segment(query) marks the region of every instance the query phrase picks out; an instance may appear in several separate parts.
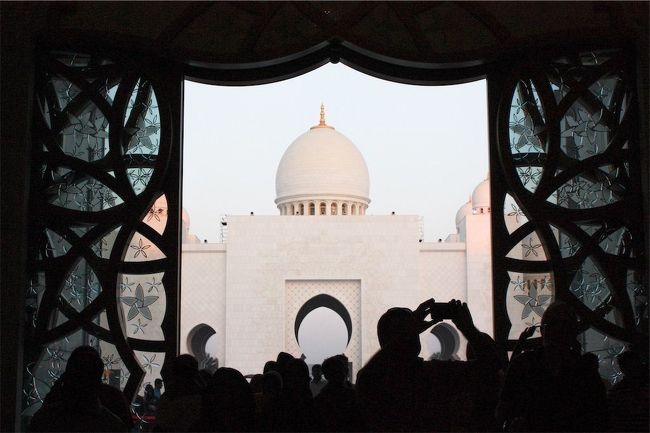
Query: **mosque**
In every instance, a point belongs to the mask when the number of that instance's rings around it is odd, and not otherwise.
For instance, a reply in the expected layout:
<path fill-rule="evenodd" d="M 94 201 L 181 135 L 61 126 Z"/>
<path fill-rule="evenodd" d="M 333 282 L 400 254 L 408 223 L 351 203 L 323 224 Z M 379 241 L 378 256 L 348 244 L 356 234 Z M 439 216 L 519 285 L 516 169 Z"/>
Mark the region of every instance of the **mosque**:
<path fill-rule="evenodd" d="M 377 320 L 391 306 L 405 306 L 414 308 L 425 299 L 433 298 L 441 302 L 457 299 L 468 302 L 477 328 L 493 334 L 490 240 L 490 193 L 487 179 L 478 185 L 456 216 L 457 232 L 438 242 L 424 242 L 420 233 L 418 215 L 367 215 L 371 203 L 368 168 L 362 154 L 346 136 L 327 123 L 322 105 L 320 122 L 294 140 L 286 150 L 277 168 L 275 201 L 280 215 L 251 215 L 229 216 L 222 221 L 222 243 L 203 243 L 191 232 L 190 215 L 183 211 L 182 281 L 180 353 L 191 353 L 201 359 L 216 358 L 221 366 L 232 366 L 246 374 L 259 373 L 265 363 L 284 351 L 313 363 L 323 361 L 313 350 L 346 354 L 352 365 L 353 375 L 379 348 L 376 333 Z M 423 357 L 464 358 L 466 342 L 450 321 L 443 321 L 421 336 Z M 327 343 L 323 337 L 302 335 L 326 326 L 314 315 L 318 309 L 334 317 L 332 332 L 339 336 L 337 341 Z"/>

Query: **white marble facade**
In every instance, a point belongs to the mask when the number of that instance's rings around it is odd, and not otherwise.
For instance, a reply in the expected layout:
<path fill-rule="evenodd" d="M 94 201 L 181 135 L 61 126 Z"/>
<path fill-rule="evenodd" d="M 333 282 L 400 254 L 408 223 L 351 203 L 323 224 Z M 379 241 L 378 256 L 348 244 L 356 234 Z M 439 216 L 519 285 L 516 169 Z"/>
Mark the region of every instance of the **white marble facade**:
<path fill-rule="evenodd" d="M 390 306 L 414 307 L 431 296 L 442 303 L 453 298 L 468 302 L 478 328 L 492 334 L 492 297 L 491 280 L 489 180 L 478 186 L 469 202 L 461 208 L 456 217 L 457 232 L 442 242 L 421 242 L 418 215 L 366 215 L 365 210 L 370 202 L 368 171 L 362 156 L 350 141 L 327 124 L 322 113 L 321 123 L 298 138 L 288 149 L 279 165 L 276 181 L 278 216 L 249 215 L 227 217 L 227 241 L 222 243 L 201 243 L 190 233 L 189 214 L 183 213 L 184 241 L 182 257 L 180 353 L 194 353 L 193 332 L 207 325 L 214 334 L 209 354 L 219 359 L 219 365 L 237 368 L 244 374 L 260 373 L 266 360 L 274 359 L 281 350 L 299 357 L 302 353 L 294 332 L 295 316 L 303 304 L 318 294 L 329 294 L 344 305 L 351 318 L 352 334 L 345 353 L 353 364 L 354 374 L 379 348 L 375 329 L 379 318 Z M 440 350 L 440 342 L 427 332 L 422 337 L 422 356 L 427 357 Z M 453 350 L 455 357 L 464 358 L 466 342 L 460 336 Z M 328 152 L 336 151 L 334 160 Z"/>

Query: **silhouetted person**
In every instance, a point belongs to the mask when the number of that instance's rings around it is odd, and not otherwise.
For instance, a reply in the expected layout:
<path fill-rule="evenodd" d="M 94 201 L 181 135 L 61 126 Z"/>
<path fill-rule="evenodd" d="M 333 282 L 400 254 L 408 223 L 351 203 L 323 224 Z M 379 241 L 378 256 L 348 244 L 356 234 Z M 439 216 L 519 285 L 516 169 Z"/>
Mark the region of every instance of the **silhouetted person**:
<path fill-rule="evenodd" d="M 99 397 L 102 404 L 114 414 L 120 418 L 129 431 L 133 426 L 133 421 L 129 407 L 129 403 L 126 397 L 121 390 L 113 386 L 103 383 L 102 383 L 100 388 Z"/>
<path fill-rule="evenodd" d="M 610 427 L 611 431 L 624 432 L 635 432 L 648 431 L 649 421 L 649 400 L 648 367 L 644 365 L 638 353 L 633 351 L 627 351 L 617 356 L 619 367 L 624 376 L 622 380 L 614 385 L 609 391 L 607 397 L 609 412 Z"/>
<path fill-rule="evenodd" d="M 285 376 L 287 368 L 289 362 L 295 359 L 293 356 L 285 352 L 280 352 L 277 356 L 275 368 L 282 377 L 283 381 L 287 381 Z"/>
<path fill-rule="evenodd" d="M 218 432 L 232 432 L 253 431 L 255 416 L 255 403 L 252 391 L 244 376 L 237 370 L 223 367 L 218 369 L 210 379 L 203 394 L 200 420 L 192 427 L 190 431 L 205 432 L 220 431 Z"/>
<path fill-rule="evenodd" d="M 304 360 L 293 358 L 287 360 L 284 368 L 283 387 L 281 395 L 282 417 L 282 431 L 312 431 L 314 422 L 313 404 L 313 400 L 309 386 L 310 377 L 308 368 Z"/>
<path fill-rule="evenodd" d="M 202 397 L 202 387 L 199 377 L 197 360 L 191 355 L 183 354 L 165 364 L 161 372 L 162 377 L 166 386 L 166 390 L 161 397 L 157 413 L 154 431 L 172 431 L 176 432 L 187 431 L 199 419 Z"/>
<path fill-rule="evenodd" d="M 478 381 L 496 374 L 498 367 L 494 342 L 489 338 L 485 338 L 474 326 L 467 305 L 454 300 L 447 304 L 437 304 L 431 299 L 423 303 L 414 311 L 404 308 L 392 308 L 382 315 L 378 323 L 378 335 L 381 348 L 358 373 L 357 391 L 365 425 L 370 431 L 449 431 L 451 426 L 450 413 L 450 403 L 457 394 L 475 386 Z M 424 360 L 418 356 L 421 348 L 419 334 L 435 323 L 446 318 L 451 318 L 456 326 L 474 347 L 476 361 L 454 361 Z M 450 317 L 440 317 L 441 310 L 436 307 L 446 307 Z M 425 320 L 431 314 L 431 320 Z"/>
<path fill-rule="evenodd" d="M 576 338 L 578 334 L 577 318 L 574 311 L 565 303 L 555 302 L 548 307 L 542 318 L 541 330 L 542 336 L 542 348 L 524 352 L 512 360 L 508 368 L 497 412 L 498 421 L 505 423 L 505 428 L 514 431 L 601 431 L 606 429 L 606 415 L 605 390 L 597 370 L 598 362 L 592 354 L 581 355 Z"/>
<path fill-rule="evenodd" d="M 516 344 L 512 352 L 510 359 L 513 359 L 523 352 L 525 343 L 527 339 L 531 337 L 534 333 L 536 329 L 535 325 L 526 328 L 521 332 Z"/>
<path fill-rule="evenodd" d="M 314 404 L 316 412 L 317 427 L 318 431 L 340 432 L 347 431 L 362 431 L 360 411 L 357 402 L 356 393 L 354 389 L 348 386 L 346 379 L 348 374 L 347 358 L 340 356 L 334 356 L 323 361 L 322 369 L 328 382 L 314 400 Z"/>
<path fill-rule="evenodd" d="M 277 362 L 272 360 L 266 362 L 263 368 L 263 374 L 265 374 L 270 371 L 278 371 L 277 364 Z"/>
<path fill-rule="evenodd" d="M 87 346 L 82 346 L 77 348 L 70 354 L 64 374 L 53 389 L 41 408 L 33 417 L 29 427 L 29 431 L 56 432 L 128 432 L 126 425 L 114 414 L 100 402 L 101 378 L 105 367 L 98 353 L 94 348 Z"/>
<path fill-rule="evenodd" d="M 163 382 L 161 378 L 157 378 L 154 382 L 154 397 L 155 399 L 160 400 L 162 393 Z"/>
<path fill-rule="evenodd" d="M 312 379 L 310 382 L 310 389 L 313 397 L 315 398 L 320 392 L 327 383 L 327 380 L 323 377 L 321 365 L 319 364 L 314 364 L 312 367 Z"/>
<path fill-rule="evenodd" d="M 262 396 L 259 407 L 256 430 L 266 432 L 281 431 L 282 417 L 281 397 L 283 386 L 282 378 L 276 370 L 271 370 L 263 375 L 262 384 Z"/>

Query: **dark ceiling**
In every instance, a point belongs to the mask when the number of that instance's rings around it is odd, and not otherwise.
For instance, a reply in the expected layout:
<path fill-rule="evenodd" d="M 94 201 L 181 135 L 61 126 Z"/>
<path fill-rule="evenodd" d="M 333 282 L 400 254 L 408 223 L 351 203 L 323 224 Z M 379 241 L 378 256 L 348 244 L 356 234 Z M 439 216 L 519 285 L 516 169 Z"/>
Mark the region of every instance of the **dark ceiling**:
<path fill-rule="evenodd" d="M 51 40 L 81 37 L 106 41 L 118 47 L 135 47 L 187 63 L 223 63 L 262 62 L 290 55 L 310 48 L 324 41 L 336 38 L 383 56 L 409 61 L 443 63 L 485 62 L 522 47 L 551 45 L 564 38 L 574 41 L 592 41 L 600 37 L 634 39 L 648 32 L 648 2 L 336 2 L 87 2 L 15 3 L 2 5 L 3 19 L 11 18 L 11 14 L 30 15 L 32 33 Z"/>

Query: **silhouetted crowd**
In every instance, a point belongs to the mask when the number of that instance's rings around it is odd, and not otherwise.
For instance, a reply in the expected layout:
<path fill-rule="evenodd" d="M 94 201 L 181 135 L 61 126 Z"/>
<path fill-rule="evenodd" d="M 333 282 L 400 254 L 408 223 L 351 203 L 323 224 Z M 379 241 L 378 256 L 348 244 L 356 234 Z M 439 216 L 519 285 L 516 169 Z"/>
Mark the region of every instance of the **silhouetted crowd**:
<path fill-rule="evenodd" d="M 592 354 L 582 354 L 577 340 L 579 320 L 568 305 L 557 301 L 547 308 L 541 322 L 541 345 L 533 350 L 515 349 L 511 360 L 498 351 L 493 338 L 475 328 L 467 305 L 458 301 L 442 304 L 427 300 L 414 311 L 406 308 L 390 308 L 379 320 L 377 329 L 380 349 L 358 373 L 355 384 L 351 384 L 348 359 L 343 355 L 333 356 L 312 367 L 312 378 L 306 362 L 283 352 L 265 364 L 262 373 L 246 378 L 237 369 L 222 367 L 212 373 L 199 369 L 197 360 L 189 354 L 181 355 L 166 363 L 161 372 L 162 379 L 147 387 L 135 402 L 138 418 L 151 420 L 135 426 L 125 397 L 118 389 L 102 383 L 103 364 L 97 350 L 84 346 L 72 352 L 64 374 L 56 383 L 30 424 L 30 431 L 126 431 L 138 429 L 165 432 L 258 432 L 427 431 L 436 432 L 459 431 L 648 431 L 648 368 L 637 351 L 628 350 L 617 357 L 624 378 L 607 391 L 598 373 L 598 359 Z M 467 340 L 467 361 L 420 359 L 420 334 L 442 319 L 450 319 Z M 521 341 L 533 335 L 534 328 L 522 332 Z"/>

